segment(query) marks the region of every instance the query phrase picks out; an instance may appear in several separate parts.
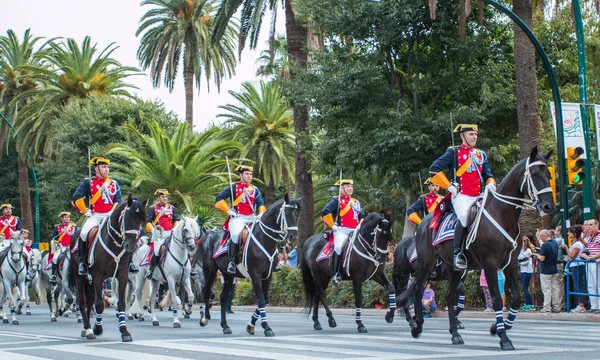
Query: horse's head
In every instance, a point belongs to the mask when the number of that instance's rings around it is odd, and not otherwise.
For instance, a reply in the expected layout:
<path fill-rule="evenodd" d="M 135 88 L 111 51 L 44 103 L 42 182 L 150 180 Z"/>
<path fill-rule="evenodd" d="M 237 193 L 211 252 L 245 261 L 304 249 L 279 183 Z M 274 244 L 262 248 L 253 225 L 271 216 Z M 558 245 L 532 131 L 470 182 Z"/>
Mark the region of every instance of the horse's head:
<path fill-rule="evenodd" d="M 122 242 L 120 245 L 128 252 L 132 252 L 136 250 L 137 242 L 141 227 L 146 222 L 146 215 L 144 206 L 141 202 L 133 198 L 131 194 L 130 194 L 126 202 L 117 207 L 111 216 L 111 223 L 115 224 L 115 219 L 118 224 L 118 231 Z"/>
<path fill-rule="evenodd" d="M 283 232 L 284 230 L 285 239 L 289 239 L 293 241 L 297 236 L 297 222 L 301 205 L 301 199 L 290 199 L 286 192 L 283 202 L 278 220 L 279 223 L 281 221 L 280 227 Z"/>
<path fill-rule="evenodd" d="M 182 224 L 181 225 L 181 238 L 183 242 L 187 248 L 188 252 L 192 252 L 196 249 L 196 244 L 201 234 L 200 228 L 197 222 L 197 217 L 192 218 L 192 217 L 183 216 L 182 219 L 178 225 Z"/>
<path fill-rule="evenodd" d="M 41 252 L 37 249 L 32 249 L 29 258 L 29 272 L 33 273 L 38 271 L 40 268 L 42 260 Z"/>
<path fill-rule="evenodd" d="M 547 166 L 548 161 L 552 154 L 552 149 L 546 154 L 539 153 L 537 147 L 533 147 L 529 158 L 525 160 L 525 175 L 521 187 L 521 191 L 529 197 L 535 206 L 540 216 L 546 215 L 552 213 L 555 209 L 555 205 L 550 184 L 550 180 L 551 176 Z"/>
<path fill-rule="evenodd" d="M 21 260 L 23 252 L 25 240 L 24 233 L 21 229 L 16 231 L 11 231 L 10 246 L 11 255 L 11 259 L 13 262 L 17 262 Z"/>
<path fill-rule="evenodd" d="M 371 250 L 376 253 L 375 256 L 378 261 L 384 261 L 389 251 L 389 244 L 393 241 L 392 234 L 392 226 L 391 222 L 376 212 L 371 212 L 365 219 L 361 225 L 360 234 L 371 246 Z"/>

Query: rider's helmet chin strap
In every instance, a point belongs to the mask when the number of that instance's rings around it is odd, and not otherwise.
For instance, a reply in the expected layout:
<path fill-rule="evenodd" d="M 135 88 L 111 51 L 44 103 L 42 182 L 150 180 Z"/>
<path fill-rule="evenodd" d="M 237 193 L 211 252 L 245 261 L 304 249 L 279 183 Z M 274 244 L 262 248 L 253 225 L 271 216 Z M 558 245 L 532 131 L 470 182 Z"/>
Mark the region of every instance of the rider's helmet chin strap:
<path fill-rule="evenodd" d="M 475 144 L 471 145 L 464 134 L 464 132 L 461 132 L 461 138 L 466 145 L 471 148 L 474 148 Z"/>

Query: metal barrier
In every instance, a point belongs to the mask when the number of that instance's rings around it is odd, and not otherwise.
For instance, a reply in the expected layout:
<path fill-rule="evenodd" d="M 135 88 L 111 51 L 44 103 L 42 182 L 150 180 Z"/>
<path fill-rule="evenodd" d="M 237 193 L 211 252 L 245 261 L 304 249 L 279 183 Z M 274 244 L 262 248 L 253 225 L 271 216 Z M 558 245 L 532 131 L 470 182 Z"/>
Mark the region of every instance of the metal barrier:
<path fill-rule="evenodd" d="M 590 305 L 594 308 L 591 301 L 591 297 L 600 298 L 599 275 L 599 266 L 595 259 L 590 261 L 581 259 L 577 259 L 575 260 L 570 260 L 565 266 L 564 274 L 569 276 L 575 285 L 575 291 L 571 291 L 571 281 L 566 280 L 566 311 L 570 313 L 571 307 L 571 295 L 590 297 Z M 590 280 L 595 281 L 594 285 L 590 286 L 589 282 Z M 576 275 L 573 279 L 572 271 Z M 591 280 L 588 274 L 593 275 Z M 570 264 L 576 264 L 572 268 Z M 598 310 L 598 306 L 594 309 Z M 590 287 L 593 292 L 590 292 Z"/>

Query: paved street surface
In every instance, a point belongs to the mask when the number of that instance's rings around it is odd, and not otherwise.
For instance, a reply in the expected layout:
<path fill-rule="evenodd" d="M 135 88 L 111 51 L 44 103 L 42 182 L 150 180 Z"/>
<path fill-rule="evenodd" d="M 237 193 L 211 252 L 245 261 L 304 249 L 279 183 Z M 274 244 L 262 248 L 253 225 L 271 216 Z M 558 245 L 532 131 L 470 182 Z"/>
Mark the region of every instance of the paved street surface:
<path fill-rule="evenodd" d="M 251 313 L 237 312 L 228 318 L 234 335 L 223 335 L 217 319 L 213 318 L 206 328 L 198 326 L 198 314 L 195 310 L 191 319 L 181 319 L 182 328 L 173 329 L 169 312 L 157 312 L 161 326 L 153 327 L 148 316 L 145 322 L 128 321 L 129 329 L 133 336 L 133 343 L 121 343 L 113 308 L 108 310 L 104 320 L 105 333 L 96 340 L 87 340 L 80 337 L 81 326 L 74 317 L 62 318 L 56 323 L 50 323 L 46 307 L 34 306 L 32 316 L 19 316 L 20 325 L 0 324 L 0 359 L 13 360 L 64 359 L 90 360 L 101 359 L 153 360 L 162 359 L 278 359 L 295 360 L 324 359 L 428 359 L 432 358 L 453 359 L 471 358 L 530 359 L 542 357 L 546 360 L 572 358 L 600 359 L 600 329 L 595 323 L 522 320 L 508 333 L 517 351 L 504 352 L 499 349 L 498 337 L 489 335 L 490 319 L 462 319 L 467 329 L 460 331 L 466 345 L 453 346 L 447 328 L 447 320 L 438 318 L 426 319 L 424 332 L 419 339 L 411 338 L 407 322 L 397 316 L 393 324 L 387 324 L 381 316 L 362 316 L 369 334 L 359 334 L 352 316 L 337 315 L 338 328 L 328 328 L 326 318 L 322 319 L 323 331 L 313 331 L 312 321 L 298 314 L 271 313 L 267 316 L 276 336 L 272 338 L 265 338 L 259 326 L 254 337 L 244 332 Z"/>

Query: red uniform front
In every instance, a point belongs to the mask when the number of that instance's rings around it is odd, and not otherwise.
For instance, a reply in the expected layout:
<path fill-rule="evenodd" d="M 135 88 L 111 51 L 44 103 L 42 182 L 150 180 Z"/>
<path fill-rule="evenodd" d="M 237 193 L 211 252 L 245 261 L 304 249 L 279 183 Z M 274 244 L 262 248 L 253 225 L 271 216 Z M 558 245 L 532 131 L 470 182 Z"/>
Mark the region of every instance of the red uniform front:
<path fill-rule="evenodd" d="M 58 237 L 61 246 L 66 247 L 70 246 L 70 243 L 73 235 L 76 229 L 76 228 L 73 224 L 69 223 L 62 223 L 58 225 L 57 226 Z"/>
<path fill-rule="evenodd" d="M 168 231 L 172 230 L 173 228 L 174 209 L 171 205 L 167 204 L 166 206 L 162 204 L 158 204 L 154 206 L 154 219 L 158 217 L 157 225 L 160 225 L 163 230 Z"/>
<path fill-rule="evenodd" d="M 342 194 L 340 198 L 339 213 L 339 221 L 341 227 L 351 228 L 355 228 L 358 226 L 359 222 L 360 205 L 357 200 L 346 195 Z"/>
<path fill-rule="evenodd" d="M 107 213 L 111 211 L 113 207 L 114 201 L 115 196 L 117 192 L 117 187 L 114 181 L 110 180 L 105 186 L 105 179 L 101 179 L 96 176 L 90 179 L 90 184 L 91 198 L 93 199 L 95 194 L 99 191 L 103 191 L 100 197 L 95 203 L 91 205 L 92 212 L 97 213 Z"/>
<path fill-rule="evenodd" d="M 252 209 L 255 207 L 256 197 L 256 191 L 255 187 L 250 184 L 245 184 L 242 182 L 236 183 L 235 199 L 234 204 L 236 207 L 238 214 L 243 215 L 252 215 L 255 211 Z M 245 194 L 243 197 L 239 198 L 244 192 Z"/>
<path fill-rule="evenodd" d="M 431 192 L 425 195 L 425 202 L 427 210 L 427 214 L 433 212 L 441 200 L 442 196 Z"/>
<path fill-rule="evenodd" d="M 14 216 L 10 215 L 12 216 L 4 216 L 0 218 L 0 229 L 5 238 L 5 240 L 9 240 L 11 237 L 11 231 L 13 232 L 17 230 L 18 218 Z"/>
<path fill-rule="evenodd" d="M 457 148 L 457 160 L 458 164 L 457 169 L 457 176 L 459 177 L 460 185 L 460 193 L 469 196 L 475 197 L 481 195 L 482 170 L 483 158 L 479 149 L 470 148 L 463 144 Z"/>

